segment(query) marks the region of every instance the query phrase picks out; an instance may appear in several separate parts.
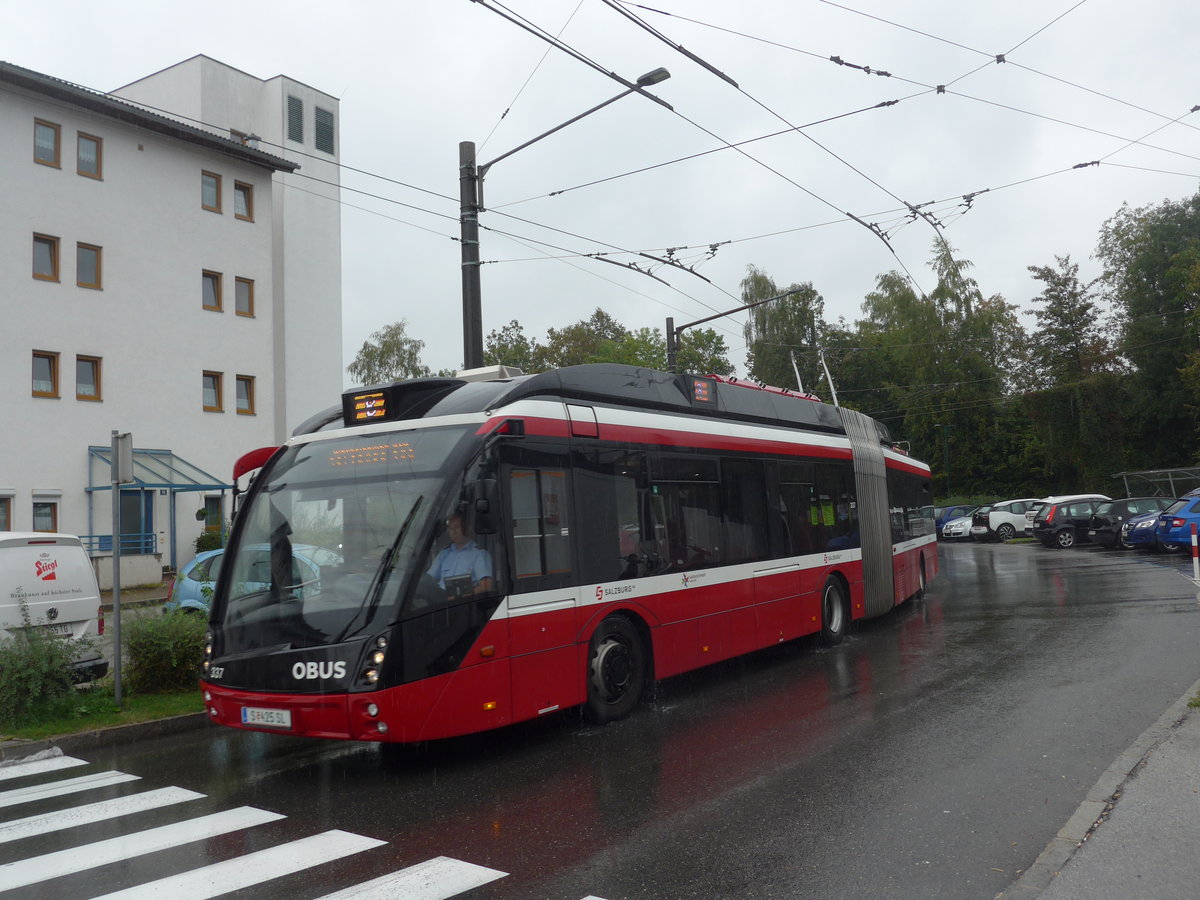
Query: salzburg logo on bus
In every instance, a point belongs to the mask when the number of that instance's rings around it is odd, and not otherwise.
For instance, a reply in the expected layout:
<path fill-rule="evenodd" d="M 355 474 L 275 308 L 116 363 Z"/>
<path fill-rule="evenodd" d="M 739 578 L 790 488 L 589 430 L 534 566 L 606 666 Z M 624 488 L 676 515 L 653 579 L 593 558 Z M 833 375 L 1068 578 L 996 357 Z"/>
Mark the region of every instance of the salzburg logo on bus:
<path fill-rule="evenodd" d="M 56 572 L 58 565 L 58 561 L 49 557 L 48 554 L 43 554 L 42 557 L 35 561 L 35 571 L 37 578 L 43 581 L 49 581 L 56 580 Z"/>

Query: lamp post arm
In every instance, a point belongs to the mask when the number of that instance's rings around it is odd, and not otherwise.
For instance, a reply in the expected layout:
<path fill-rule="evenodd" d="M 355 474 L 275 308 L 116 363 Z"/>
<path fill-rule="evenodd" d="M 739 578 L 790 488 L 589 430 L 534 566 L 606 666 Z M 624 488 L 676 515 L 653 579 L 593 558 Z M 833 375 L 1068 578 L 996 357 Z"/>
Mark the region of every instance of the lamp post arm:
<path fill-rule="evenodd" d="M 479 165 L 478 170 L 479 177 L 483 178 L 491 167 L 496 163 L 534 144 L 564 128 L 634 92 L 638 88 L 631 88 L 585 111 L 542 133 L 488 162 Z"/>

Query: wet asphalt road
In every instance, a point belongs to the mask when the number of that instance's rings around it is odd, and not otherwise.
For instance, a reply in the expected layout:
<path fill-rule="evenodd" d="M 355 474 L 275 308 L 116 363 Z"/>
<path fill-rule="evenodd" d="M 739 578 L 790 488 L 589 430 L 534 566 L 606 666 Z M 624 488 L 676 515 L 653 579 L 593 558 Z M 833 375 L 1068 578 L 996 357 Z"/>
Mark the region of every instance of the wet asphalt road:
<path fill-rule="evenodd" d="M 897 898 L 993 898 L 1031 864 L 1108 765 L 1200 677 L 1200 606 L 1187 561 L 1079 548 L 1064 552 L 1027 544 L 942 546 L 942 572 L 924 599 L 857 628 L 843 645 L 827 651 L 808 639 L 661 684 L 655 701 L 624 721 L 601 729 L 582 724 L 576 714 L 440 745 L 385 754 L 373 747 L 210 729 L 89 754 L 92 769 L 118 769 L 143 779 L 96 792 L 89 800 L 174 784 L 207 795 L 180 809 L 164 809 L 0 846 L 1 863 L 246 804 L 286 815 L 278 822 L 43 883 L 12 896 L 87 897 L 335 828 L 388 843 L 239 894 L 246 897 L 314 898 L 441 855 L 508 874 L 463 896 L 474 898 Z M 63 798 L 31 804 L 21 814 L 66 808 L 79 801 Z"/>

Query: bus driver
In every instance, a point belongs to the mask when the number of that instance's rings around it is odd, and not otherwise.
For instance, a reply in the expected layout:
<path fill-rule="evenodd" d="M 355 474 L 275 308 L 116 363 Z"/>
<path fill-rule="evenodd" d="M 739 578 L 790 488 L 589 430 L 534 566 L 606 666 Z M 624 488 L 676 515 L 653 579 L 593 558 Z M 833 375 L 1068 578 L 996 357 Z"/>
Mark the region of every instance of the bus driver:
<path fill-rule="evenodd" d="M 457 512 L 450 515 L 446 522 L 448 537 L 452 543 L 438 553 L 428 573 L 442 589 L 455 596 L 487 593 L 493 588 L 492 563 L 489 553 L 477 545 L 469 535 L 463 515 Z"/>

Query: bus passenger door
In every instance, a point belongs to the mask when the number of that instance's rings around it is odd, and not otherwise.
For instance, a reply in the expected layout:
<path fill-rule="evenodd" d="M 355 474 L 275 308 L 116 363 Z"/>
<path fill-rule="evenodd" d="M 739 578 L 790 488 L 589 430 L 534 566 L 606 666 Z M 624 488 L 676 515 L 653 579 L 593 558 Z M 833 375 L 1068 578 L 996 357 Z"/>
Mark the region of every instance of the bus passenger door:
<path fill-rule="evenodd" d="M 502 447 L 501 479 L 505 487 L 510 591 L 508 603 L 513 720 L 531 718 L 583 702 L 583 678 L 576 649 L 578 592 L 574 570 L 570 473 L 565 446 L 524 441 Z"/>

